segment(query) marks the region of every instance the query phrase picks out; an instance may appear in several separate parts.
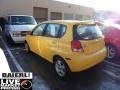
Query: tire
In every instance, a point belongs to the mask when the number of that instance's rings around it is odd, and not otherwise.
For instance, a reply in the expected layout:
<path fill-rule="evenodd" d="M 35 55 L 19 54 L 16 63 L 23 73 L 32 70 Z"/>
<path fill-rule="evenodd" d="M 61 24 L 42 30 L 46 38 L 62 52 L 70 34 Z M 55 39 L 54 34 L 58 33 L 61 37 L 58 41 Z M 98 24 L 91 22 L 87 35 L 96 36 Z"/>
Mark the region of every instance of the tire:
<path fill-rule="evenodd" d="M 54 61 L 54 69 L 56 73 L 59 77 L 64 79 L 64 78 L 68 77 L 69 73 L 70 75 L 70 70 L 68 66 L 65 61 L 61 58 L 60 57 L 56 57 Z"/>
<path fill-rule="evenodd" d="M 118 55 L 117 49 L 112 45 L 108 45 L 106 46 L 107 50 L 107 59 L 113 59 L 117 58 L 117 53 Z"/>
<path fill-rule="evenodd" d="M 29 53 L 31 52 L 29 46 L 27 42 L 25 42 L 24 46 L 25 44 L 25 50 L 28 54 Z"/>

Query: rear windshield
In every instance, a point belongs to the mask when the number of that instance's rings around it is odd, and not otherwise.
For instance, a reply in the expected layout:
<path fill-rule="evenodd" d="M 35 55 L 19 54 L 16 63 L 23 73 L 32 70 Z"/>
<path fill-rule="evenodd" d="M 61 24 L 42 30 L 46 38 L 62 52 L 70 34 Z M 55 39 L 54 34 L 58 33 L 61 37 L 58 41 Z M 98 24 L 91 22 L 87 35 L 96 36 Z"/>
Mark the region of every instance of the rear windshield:
<path fill-rule="evenodd" d="M 74 29 L 73 32 L 73 38 L 76 40 L 89 40 L 96 39 L 102 37 L 102 33 L 99 27 L 95 25 L 74 25 L 73 28 Z"/>
<path fill-rule="evenodd" d="M 24 25 L 28 24 L 26 25 L 30 24 L 31 25 L 35 25 L 36 23 L 35 19 L 33 17 L 29 16 L 11 16 L 11 24 L 14 25 Z"/>

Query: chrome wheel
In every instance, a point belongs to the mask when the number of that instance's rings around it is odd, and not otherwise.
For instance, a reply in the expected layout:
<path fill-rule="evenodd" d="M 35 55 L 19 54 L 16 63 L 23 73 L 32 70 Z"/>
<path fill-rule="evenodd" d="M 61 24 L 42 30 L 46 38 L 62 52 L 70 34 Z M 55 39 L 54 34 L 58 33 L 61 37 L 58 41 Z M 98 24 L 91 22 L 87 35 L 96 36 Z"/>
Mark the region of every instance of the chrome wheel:
<path fill-rule="evenodd" d="M 107 49 L 108 54 L 107 57 L 108 59 L 112 59 L 115 58 L 117 53 L 115 48 L 113 46 L 109 45 L 108 44 Z"/>
<path fill-rule="evenodd" d="M 55 69 L 57 74 L 61 77 L 62 77 L 66 76 L 67 72 L 66 66 L 65 65 L 63 61 L 61 60 L 56 60 L 55 63 Z"/>

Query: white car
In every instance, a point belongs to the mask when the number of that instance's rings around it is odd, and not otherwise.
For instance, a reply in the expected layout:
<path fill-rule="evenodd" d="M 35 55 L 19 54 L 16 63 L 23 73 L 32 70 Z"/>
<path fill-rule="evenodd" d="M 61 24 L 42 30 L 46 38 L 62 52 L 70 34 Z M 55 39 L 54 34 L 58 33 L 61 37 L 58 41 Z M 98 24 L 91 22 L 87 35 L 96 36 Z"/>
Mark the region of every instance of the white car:
<path fill-rule="evenodd" d="M 7 22 L 5 26 L 5 35 L 8 36 L 6 37 L 10 39 L 15 43 L 19 43 L 24 42 L 26 34 L 29 34 L 32 30 L 37 24 L 37 23 L 34 18 L 33 16 L 27 15 L 8 15 L 7 17 L 6 15 L 6 20 Z"/>

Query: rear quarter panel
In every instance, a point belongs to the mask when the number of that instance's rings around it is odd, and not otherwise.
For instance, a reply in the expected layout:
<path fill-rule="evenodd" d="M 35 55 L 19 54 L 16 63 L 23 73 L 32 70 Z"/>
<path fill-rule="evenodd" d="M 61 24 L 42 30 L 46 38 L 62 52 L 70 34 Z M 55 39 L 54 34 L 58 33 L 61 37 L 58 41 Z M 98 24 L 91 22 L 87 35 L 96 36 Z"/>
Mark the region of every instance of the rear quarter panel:
<path fill-rule="evenodd" d="M 66 24 L 67 27 L 65 35 L 59 39 L 59 41 L 58 50 L 56 54 L 60 56 L 64 59 L 67 58 L 72 55 L 71 45 L 72 37 L 73 39 L 72 35 L 73 37 L 72 32 L 73 25 L 71 24 Z"/>

